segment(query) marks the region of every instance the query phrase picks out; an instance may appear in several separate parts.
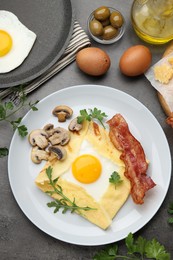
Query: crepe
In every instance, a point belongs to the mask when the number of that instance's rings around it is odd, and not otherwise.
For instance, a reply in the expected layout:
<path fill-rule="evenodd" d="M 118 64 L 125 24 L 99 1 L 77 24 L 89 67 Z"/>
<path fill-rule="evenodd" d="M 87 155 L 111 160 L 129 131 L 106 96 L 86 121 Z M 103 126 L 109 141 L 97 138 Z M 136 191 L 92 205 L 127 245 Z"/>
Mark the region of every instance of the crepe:
<path fill-rule="evenodd" d="M 54 160 L 47 162 L 35 180 L 36 186 L 44 192 L 53 190 L 49 183 L 49 180 L 46 173 L 46 170 L 50 165 L 52 169 L 52 179 L 59 177 L 58 182 L 62 189 L 64 194 L 73 201 L 75 199 L 76 204 L 81 207 L 88 207 L 93 208 L 88 211 L 80 210 L 75 212 L 79 214 L 86 219 L 92 223 L 103 229 L 107 229 L 111 224 L 112 220 L 128 198 L 130 191 L 130 184 L 128 180 L 124 177 L 124 171 L 125 169 L 123 161 L 120 158 L 121 153 L 113 146 L 109 138 L 108 132 L 102 127 L 92 122 L 85 122 L 82 129 L 79 134 L 71 133 L 71 137 L 70 141 L 66 147 L 67 153 L 67 159 L 63 161 Z M 85 140 L 87 140 L 97 152 L 115 164 L 116 167 L 120 176 L 123 181 L 116 186 L 113 184 L 109 183 L 110 173 L 107 173 L 106 177 L 108 181 L 106 189 L 102 191 L 101 197 L 97 200 L 89 194 L 87 190 L 80 185 L 80 183 L 76 184 L 63 178 L 68 170 L 71 168 L 72 163 L 79 153 L 81 148 L 82 142 Z M 59 195 L 53 193 L 52 197 L 60 199 Z M 97 185 L 96 183 L 93 185 Z"/>

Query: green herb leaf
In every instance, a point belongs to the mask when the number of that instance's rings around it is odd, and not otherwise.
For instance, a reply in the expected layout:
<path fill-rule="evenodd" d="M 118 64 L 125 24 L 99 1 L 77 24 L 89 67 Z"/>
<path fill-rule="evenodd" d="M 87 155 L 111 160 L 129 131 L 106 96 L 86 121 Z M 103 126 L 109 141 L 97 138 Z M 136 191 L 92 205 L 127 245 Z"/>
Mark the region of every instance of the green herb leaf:
<path fill-rule="evenodd" d="M 51 203 L 47 203 L 47 206 L 50 208 L 54 207 L 55 209 L 54 208 L 54 213 L 56 213 L 60 210 L 59 209 L 63 208 L 62 214 L 63 212 L 63 214 L 67 212 L 65 211 L 67 211 L 69 207 L 68 206 L 64 201 L 63 204 L 61 200 L 56 200 L 54 201 L 49 202 Z"/>
<path fill-rule="evenodd" d="M 97 119 L 101 124 L 104 128 L 105 128 L 105 127 L 102 121 L 103 121 L 104 118 L 108 116 L 103 112 L 100 111 L 102 110 L 100 110 L 95 107 L 92 111 L 92 109 L 88 109 L 90 110 L 90 114 L 92 118 L 93 119 Z"/>
<path fill-rule="evenodd" d="M 33 103 L 29 102 L 29 104 L 30 108 L 34 111 L 38 111 L 38 109 L 35 105 L 39 102 L 37 99 L 37 101 Z"/>
<path fill-rule="evenodd" d="M 19 126 L 17 127 L 19 135 L 22 137 L 23 137 L 27 136 L 28 132 L 27 127 L 24 125 Z"/>
<path fill-rule="evenodd" d="M 6 115 L 6 110 L 2 104 L 0 104 L 0 118 L 1 120 L 5 119 Z"/>
<path fill-rule="evenodd" d="M 77 122 L 80 124 L 84 122 L 85 120 L 90 121 L 91 121 L 91 117 L 88 113 L 86 109 L 82 109 L 84 110 L 80 110 L 80 116 L 77 117 Z"/>
<path fill-rule="evenodd" d="M 28 105 L 26 102 L 27 98 L 25 93 L 24 91 L 24 87 L 22 84 L 21 86 L 12 88 L 13 93 L 15 96 L 15 94 L 19 96 L 19 101 L 17 107 L 12 101 L 6 102 L 2 102 L 2 100 L 0 100 L 0 122 L 3 121 L 10 123 L 14 131 L 17 129 L 19 134 L 21 137 L 25 137 L 28 133 L 27 128 L 25 125 L 20 125 L 22 120 L 22 118 L 19 118 L 14 120 L 11 119 L 19 110 L 25 106 L 29 106 L 33 111 L 37 111 L 38 110 L 36 106 L 36 104 L 39 102 L 37 101 L 33 103 L 29 102 Z M 4 156 L 8 155 L 8 150 L 6 147 L 7 150 L 1 150 L 0 158 Z"/>
<path fill-rule="evenodd" d="M 159 260 L 170 260 L 170 254 L 166 252 L 165 247 L 159 243 L 156 239 L 152 239 L 152 240 L 147 242 L 145 250 L 146 254 L 146 256 L 149 258 L 153 258 Z"/>
<path fill-rule="evenodd" d="M 173 217 L 170 217 L 168 220 L 169 225 L 170 224 L 173 224 Z"/>
<path fill-rule="evenodd" d="M 17 126 L 21 123 L 22 119 L 22 117 L 19 118 L 14 121 L 11 121 L 12 124 L 15 128 L 15 125 L 17 129 Z"/>
<path fill-rule="evenodd" d="M 114 171 L 111 175 L 109 179 L 109 182 L 116 185 L 122 183 L 122 181 L 120 175 L 119 176 L 118 172 Z"/>
<path fill-rule="evenodd" d="M 5 105 L 4 105 L 6 110 L 13 110 L 14 106 L 14 104 L 10 101 L 8 102 L 6 102 Z"/>
<path fill-rule="evenodd" d="M 0 158 L 4 157 L 8 155 L 9 151 L 5 146 L 4 148 L 0 148 Z"/>
<path fill-rule="evenodd" d="M 173 203 L 170 203 L 169 205 L 168 212 L 169 214 L 173 215 Z M 168 219 L 168 223 L 171 224 L 173 224 L 173 217 L 169 217 Z"/>
<path fill-rule="evenodd" d="M 86 109 L 80 110 L 80 114 L 77 118 L 77 122 L 80 124 L 84 122 L 85 120 L 90 121 L 96 119 L 100 122 L 103 127 L 105 128 L 104 124 L 103 123 L 103 119 L 108 116 L 103 112 L 95 107 L 94 109 L 89 109 L 89 113 Z"/>
<path fill-rule="evenodd" d="M 118 246 L 115 244 L 111 245 L 109 245 L 103 250 L 102 250 L 93 257 L 93 260 L 112 260 L 116 259 L 117 254 L 118 250 Z"/>
<path fill-rule="evenodd" d="M 46 175 L 47 173 L 48 178 L 50 181 L 51 183 L 52 177 L 52 169 L 50 165 L 46 170 Z"/>
<path fill-rule="evenodd" d="M 50 165 L 46 170 L 46 173 L 49 180 L 49 184 L 52 186 L 53 190 L 54 191 L 49 191 L 45 192 L 48 193 L 50 195 L 56 194 L 60 196 L 60 199 L 56 199 L 52 202 L 50 202 L 46 205 L 49 207 L 54 207 L 54 213 L 58 212 L 60 208 L 64 209 L 62 211 L 63 215 L 68 210 L 70 210 L 72 214 L 75 210 L 76 211 L 81 215 L 82 215 L 81 211 L 97 210 L 95 209 L 97 208 L 91 208 L 87 206 L 85 207 L 78 206 L 75 202 L 75 197 L 72 202 L 63 192 L 63 190 L 62 188 L 58 183 L 59 178 L 57 178 L 53 180 L 52 177 L 52 169 Z"/>
<path fill-rule="evenodd" d="M 144 237 L 139 236 L 136 240 L 137 241 L 135 241 L 132 233 L 129 233 L 129 234 L 125 240 L 126 245 L 128 250 L 128 254 L 132 254 L 132 255 L 136 253 L 140 254 L 143 257 L 145 253 L 146 239 L 142 238 Z"/>
<path fill-rule="evenodd" d="M 139 236 L 136 241 L 135 244 L 134 249 L 134 253 L 138 253 L 143 257 L 145 253 L 146 243 L 147 245 L 147 240 L 144 238 L 140 236 Z"/>
<path fill-rule="evenodd" d="M 168 213 L 173 214 L 173 203 L 171 203 L 169 204 Z"/>
<path fill-rule="evenodd" d="M 128 250 L 128 254 L 133 254 L 135 252 L 136 248 L 134 244 L 134 238 L 132 233 L 129 233 L 125 240 L 125 243 Z"/>
<path fill-rule="evenodd" d="M 33 106 L 30 108 L 34 111 L 38 111 L 38 108 L 34 106 Z"/>
<path fill-rule="evenodd" d="M 127 248 L 127 254 L 125 255 L 118 254 L 118 246 L 115 244 L 110 245 L 96 254 L 93 258 L 95 260 L 112 260 L 117 259 L 136 260 L 150 259 L 163 260 L 170 260 L 170 254 L 166 251 L 164 246 L 159 243 L 156 239 L 148 240 L 140 236 L 135 240 L 132 233 L 129 233 L 125 240 L 125 244 Z"/>
<path fill-rule="evenodd" d="M 21 137 L 25 137 L 28 133 L 27 127 L 24 125 L 20 125 L 20 124 L 22 120 L 22 118 L 18 118 L 17 120 L 13 121 L 11 121 L 12 127 L 13 125 L 13 128 L 14 132 L 17 128 L 19 134 Z"/>

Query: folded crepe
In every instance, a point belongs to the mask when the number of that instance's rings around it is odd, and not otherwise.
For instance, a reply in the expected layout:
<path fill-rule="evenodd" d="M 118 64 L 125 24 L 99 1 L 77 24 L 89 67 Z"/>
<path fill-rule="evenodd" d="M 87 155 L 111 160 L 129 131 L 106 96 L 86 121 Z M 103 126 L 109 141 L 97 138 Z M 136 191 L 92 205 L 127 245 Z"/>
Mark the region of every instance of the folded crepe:
<path fill-rule="evenodd" d="M 57 185 L 58 185 L 62 188 L 64 195 L 68 197 L 71 201 L 75 201 L 76 205 L 80 207 L 90 207 L 91 209 L 86 211 L 84 210 L 80 210 L 74 211 L 79 214 L 87 220 L 103 229 L 107 229 L 111 224 L 112 220 L 128 198 L 130 191 L 130 184 L 124 175 L 125 166 L 123 162 L 120 158 L 121 153 L 114 147 L 109 138 L 109 134 L 104 128 L 100 126 L 95 123 L 86 121 L 83 125 L 82 129 L 79 133 L 71 132 L 71 136 L 70 141 L 65 147 L 67 154 L 67 158 L 63 161 L 58 161 L 57 159 L 49 160 L 45 165 L 38 175 L 35 180 L 36 186 L 44 192 L 48 192 L 54 199 L 61 199 L 60 195 L 54 193 L 52 194 L 50 193 L 53 189 L 49 182 L 50 182 L 46 172 L 46 169 L 50 166 L 52 170 L 52 179 L 54 180 L 58 177 Z M 71 167 L 72 163 L 79 154 L 82 144 L 84 140 L 87 140 L 97 152 L 106 158 L 112 161 L 118 169 L 118 172 L 121 178 L 122 182 L 116 186 L 113 184 L 108 182 L 107 188 L 100 197 L 98 201 L 85 190 L 79 183 L 74 183 L 63 178 L 66 173 Z M 108 173 L 107 177 L 108 181 L 110 177 L 110 173 Z"/>

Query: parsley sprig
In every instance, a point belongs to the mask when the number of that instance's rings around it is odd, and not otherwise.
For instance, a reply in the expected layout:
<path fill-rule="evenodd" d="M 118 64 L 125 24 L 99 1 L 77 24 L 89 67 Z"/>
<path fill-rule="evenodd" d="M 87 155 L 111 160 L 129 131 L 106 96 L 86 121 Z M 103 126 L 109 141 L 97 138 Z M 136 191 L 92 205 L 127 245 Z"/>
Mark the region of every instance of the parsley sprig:
<path fill-rule="evenodd" d="M 1 149 L 0 147 L 0 158 L 7 156 L 9 151 L 8 150 L 6 147 L 2 147 Z"/>
<path fill-rule="evenodd" d="M 168 213 L 172 215 L 173 215 L 173 202 L 171 203 L 170 204 L 168 209 Z M 171 224 L 173 224 L 173 217 L 169 217 L 168 219 L 168 223 Z"/>
<path fill-rule="evenodd" d="M 60 199 L 55 199 L 55 200 L 48 203 L 47 204 L 48 207 L 50 208 L 54 207 L 54 213 L 58 212 L 61 208 L 63 209 L 62 212 L 63 214 L 67 212 L 69 210 L 70 210 L 72 214 L 76 210 L 78 214 L 82 215 L 81 210 L 83 211 L 96 210 L 96 208 L 92 208 L 87 206 L 85 207 L 78 206 L 75 202 L 75 197 L 72 202 L 63 192 L 62 186 L 58 185 L 58 179 L 60 178 L 57 178 L 53 180 L 52 177 L 52 169 L 50 166 L 46 169 L 46 173 L 47 175 L 49 180 L 49 184 L 52 186 L 53 190 L 54 191 L 47 191 L 46 193 L 50 194 L 49 195 L 57 194 L 62 198 Z"/>
<path fill-rule="evenodd" d="M 119 254 L 118 249 L 119 249 L 117 243 L 109 245 L 104 249 L 97 253 L 96 254 L 93 258 L 93 260 L 113 260 L 117 259 L 138 260 L 148 259 L 165 260 L 171 260 L 170 255 L 166 250 L 164 246 L 159 243 L 156 239 L 148 240 L 147 240 L 141 236 L 140 236 L 135 240 L 132 233 L 129 233 L 125 240 L 125 244 L 127 249 L 127 253 L 128 254 L 124 255 Z"/>
<path fill-rule="evenodd" d="M 14 93 L 17 92 L 18 92 L 19 97 L 19 101 L 17 107 L 12 101 L 4 102 L 1 99 L 0 102 L 0 122 L 4 121 L 10 124 L 15 132 L 16 129 L 21 137 L 25 137 L 28 133 L 27 128 L 25 125 L 21 125 L 22 117 L 16 118 L 18 119 L 13 120 L 13 116 L 22 108 L 26 106 L 27 106 L 34 111 L 36 111 L 38 110 L 36 106 L 36 104 L 39 102 L 37 101 L 33 103 L 29 102 L 29 103 L 26 102 L 27 98 L 23 88 L 23 86 L 18 87 L 14 88 Z M 0 158 L 4 157 L 4 156 L 8 155 L 8 149 L 5 147 L 1 148 L 0 149 Z"/>
<path fill-rule="evenodd" d="M 86 109 L 80 110 L 80 114 L 77 118 L 78 123 L 80 124 L 84 122 L 86 120 L 88 121 L 95 120 L 95 119 L 99 121 L 104 128 L 105 128 L 104 124 L 103 123 L 104 118 L 108 116 L 104 113 L 106 112 L 103 112 L 95 107 L 94 109 L 88 109 L 88 112 Z"/>
<path fill-rule="evenodd" d="M 109 179 L 110 184 L 111 183 L 116 185 L 115 186 L 123 182 L 118 172 L 114 171 L 111 175 Z"/>

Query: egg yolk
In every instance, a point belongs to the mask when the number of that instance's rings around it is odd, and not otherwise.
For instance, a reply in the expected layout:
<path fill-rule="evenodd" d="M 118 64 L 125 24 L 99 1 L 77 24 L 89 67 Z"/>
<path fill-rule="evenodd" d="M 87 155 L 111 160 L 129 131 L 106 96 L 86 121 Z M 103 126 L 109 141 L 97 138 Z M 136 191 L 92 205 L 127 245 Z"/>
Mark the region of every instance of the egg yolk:
<path fill-rule="evenodd" d="M 6 31 L 0 30 L 0 57 L 4 56 L 11 50 L 12 46 L 12 39 L 11 37 Z"/>
<path fill-rule="evenodd" d="M 100 161 L 94 156 L 89 154 L 85 154 L 76 158 L 72 165 L 72 172 L 74 176 L 79 182 L 87 184 L 94 182 L 98 179 L 101 173 L 102 167 Z"/>

